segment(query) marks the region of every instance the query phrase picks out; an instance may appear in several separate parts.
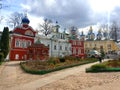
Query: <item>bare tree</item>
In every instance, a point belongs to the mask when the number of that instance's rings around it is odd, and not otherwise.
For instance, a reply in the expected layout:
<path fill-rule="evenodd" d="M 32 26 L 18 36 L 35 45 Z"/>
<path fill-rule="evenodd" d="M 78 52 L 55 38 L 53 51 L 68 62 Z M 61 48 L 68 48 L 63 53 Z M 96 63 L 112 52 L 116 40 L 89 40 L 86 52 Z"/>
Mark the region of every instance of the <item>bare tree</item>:
<path fill-rule="evenodd" d="M 102 23 L 102 25 L 101 23 L 99 27 L 101 30 L 102 35 L 103 34 L 104 39 L 109 39 L 109 30 L 108 32 L 109 28 L 108 24 Z"/>
<path fill-rule="evenodd" d="M 111 38 L 115 40 L 117 43 L 118 38 L 119 39 L 118 35 L 120 34 L 120 28 L 117 22 L 115 21 L 113 21 L 110 27 L 110 38 Z"/>
<path fill-rule="evenodd" d="M 11 14 L 8 20 L 8 22 L 9 26 L 13 27 L 13 28 L 17 26 L 21 25 L 21 22 L 24 15 L 21 13 L 15 12 Z"/>
<path fill-rule="evenodd" d="M 0 16 L 0 24 L 3 19 L 3 16 Z"/>
<path fill-rule="evenodd" d="M 102 24 L 98 27 L 100 28 L 104 31 L 108 29 L 108 24 Z"/>
<path fill-rule="evenodd" d="M 44 23 L 43 24 L 39 24 L 39 29 L 40 27 L 39 31 L 40 31 L 46 36 L 51 33 L 52 29 L 53 29 L 53 25 L 52 21 L 48 19 L 44 19 Z"/>
<path fill-rule="evenodd" d="M 0 0 L 0 11 L 3 7 L 3 6 L 1 2 L 3 0 Z M 3 18 L 3 16 L 0 16 L 0 24 Z"/>
<path fill-rule="evenodd" d="M 8 6 L 3 4 L 3 2 L 2 4 L 3 0 L 0 0 L 0 10 L 4 8 L 10 7 Z M 0 22 L 1 24 L 1 20 L 2 21 L 4 17 L 2 16 L 1 15 L 2 15 L 0 11 Z"/>

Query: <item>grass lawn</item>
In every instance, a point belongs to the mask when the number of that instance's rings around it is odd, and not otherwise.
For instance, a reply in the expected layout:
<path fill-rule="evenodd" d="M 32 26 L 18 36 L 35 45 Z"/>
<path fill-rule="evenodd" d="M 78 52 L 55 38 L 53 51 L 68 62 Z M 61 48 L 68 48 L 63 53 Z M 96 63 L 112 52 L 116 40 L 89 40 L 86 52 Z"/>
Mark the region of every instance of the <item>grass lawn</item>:
<path fill-rule="evenodd" d="M 98 64 L 92 65 L 91 67 L 86 69 L 86 72 L 115 72 L 120 71 L 120 60 L 111 60 Z"/>

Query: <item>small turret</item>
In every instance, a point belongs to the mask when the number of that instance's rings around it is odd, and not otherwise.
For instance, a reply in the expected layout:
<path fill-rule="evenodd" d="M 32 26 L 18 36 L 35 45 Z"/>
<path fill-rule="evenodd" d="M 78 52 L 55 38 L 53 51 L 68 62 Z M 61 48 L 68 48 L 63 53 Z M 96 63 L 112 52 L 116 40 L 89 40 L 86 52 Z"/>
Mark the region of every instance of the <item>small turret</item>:
<path fill-rule="evenodd" d="M 102 36 L 102 32 L 100 28 L 98 31 L 97 38 L 97 40 L 101 40 L 103 35 Z"/>
<path fill-rule="evenodd" d="M 86 40 L 94 40 L 95 38 L 95 34 L 93 32 L 92 26 L 90 26 L 90 28 L 88 32 L 88 36 L 87 34 L 88 39 Z"/>

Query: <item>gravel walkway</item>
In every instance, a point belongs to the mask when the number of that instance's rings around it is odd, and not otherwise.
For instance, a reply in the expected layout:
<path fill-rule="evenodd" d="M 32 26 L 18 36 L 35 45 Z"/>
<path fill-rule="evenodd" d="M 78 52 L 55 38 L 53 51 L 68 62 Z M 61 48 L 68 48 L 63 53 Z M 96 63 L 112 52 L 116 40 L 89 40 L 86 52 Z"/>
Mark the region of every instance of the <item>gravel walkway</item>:
<path fill-rule="evenodd" d="M 58 71 L 43 75 L 34 75 L 28 74 L 21 70 L 20 65 L 19 67 L 19 62 L 7 62 L 4 64 L 4 68 L 0 66 L 0 72 L 3 72 L 1 73 L 0 74 L 0 90 L 97 90 L 120 90 L 120 85 L 118 85 L 120 82 L 120 72 L 104 73 L 85 73 L 85 68 L 89 67 L 96 63 L 93 63 L 76 67 L 66 69 Z"/>

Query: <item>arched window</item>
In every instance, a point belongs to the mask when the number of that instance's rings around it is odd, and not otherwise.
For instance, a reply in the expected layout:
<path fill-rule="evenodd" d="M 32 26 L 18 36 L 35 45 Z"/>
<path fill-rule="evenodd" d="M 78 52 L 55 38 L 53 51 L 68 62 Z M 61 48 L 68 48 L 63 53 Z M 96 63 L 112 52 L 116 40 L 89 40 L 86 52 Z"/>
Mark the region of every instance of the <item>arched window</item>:
<path fill-rule="evenodd" d="M 26 47 L 25 46 L 24 42 L 22 42 L 22 48 Z"/>
<path fill-rule="evenodd" d="M 31 41 L 27 41 L 27 45 L 25 46 L 30 46 L 31 45 Z"/>
<path fill-rule="evenodd" d="M 15 47 L 20 47 L 20 42 L 17 38 L 15 42 Z"/>
<path fill-rule="evenodd" d="M 73 48 L 73 54 L 76 54 L 76 48 Z"/>
<path fill-rule="evenodd" d="M 81 54 L 81 49 L 79 47 L 78 51 L 78 55 Z"/>
<path fill-rule="evenodd" d="M 58 49 L 57 48 L 55 44 L 54 46 L 54 50 Z"/>
<path fill-rule="evenodd" d="M 28 29 L 25 33 L 25 35 L 32 36 L 34 36 L 33 32 L 29 30 Z"/>

